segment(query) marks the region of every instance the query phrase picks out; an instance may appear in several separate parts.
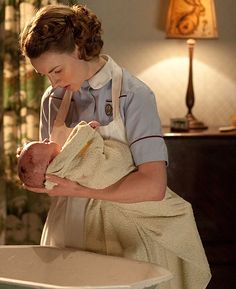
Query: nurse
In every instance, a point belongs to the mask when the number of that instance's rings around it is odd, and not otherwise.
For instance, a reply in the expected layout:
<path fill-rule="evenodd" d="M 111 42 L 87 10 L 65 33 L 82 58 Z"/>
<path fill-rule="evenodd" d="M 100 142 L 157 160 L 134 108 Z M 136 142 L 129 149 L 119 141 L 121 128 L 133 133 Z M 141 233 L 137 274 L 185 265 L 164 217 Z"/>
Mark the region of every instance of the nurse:
<path fill-rule="evenodd" d="M 28 189 L 37 193 L 46 193 L 53 197 L 47 220 L 45 224 L 41 240 L 42 245 L 79 248 L 105 254 L 116 255 L 157 263 L 169 268 L 174 274 L 174 281 L 165 288 L 196 288 L 196 279 L 205 277 L 198 289 L 205 288 L 210 278 L 209 269 L 191 212 L 191 206 L 172 192 L 167 189 L 166 164 L 168 160 L 166 147 L 163 137 L 154 94 L 147 85 L 119 66 L 110 56 L 101 54 L 103 43 L 101 36 L 101 23 L 93 12 L 81 5 L 68 6 L 60 5 L 50 5 L 41 9 L 22 32 L 20 43 L 22 54 L 29 58 L 36 72 L 49 78 L 51 85 L 42 96 L 40 122 L 40 139 L 48 138 L 62 145 L 74 126 L 83 120 L 87 122 L 95 120 L 101 124 L 99 129 L 104 138 L 113 138 L 129 144 L 136 170 L 107 188 L 101 189 L 91 189 L 82 186 L 78 183 L 51 175 L 46 177 L 57 185 L 50 190 L 27 187 Z M 192 239 L 196 254 L 193 267 L 198 272 L 188 280 L 181 268 L 186 269 L 181 262 L 187 259 L 191 264 L 191 257 L 184 247 L 190 232 L 194 232 Z M 174 242 L 175 230 L 183 230 L 178 241 Z M 186 232 L 183 228 L 186 221 L 185 216 L 190 218 L 191 222 Z M 153 230 L 147 229 L 153 219 Z M 183 285 L 192 282 L 193 286 Z M 200 255 L 201 261 L 197 260 Z"/>

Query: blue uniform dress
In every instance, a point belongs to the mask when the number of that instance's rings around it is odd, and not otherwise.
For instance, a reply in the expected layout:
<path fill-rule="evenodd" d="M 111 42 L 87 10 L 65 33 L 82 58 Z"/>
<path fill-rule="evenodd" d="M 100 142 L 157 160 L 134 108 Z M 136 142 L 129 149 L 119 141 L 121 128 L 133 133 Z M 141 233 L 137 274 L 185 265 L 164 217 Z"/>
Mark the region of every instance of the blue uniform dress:
<path fill-rule="evenodd" d="M 122 84 L 120 99 L 120 114 L 124 124 L 128 143 L 132 153 L 135 165 L 139 165 L 151 161 L 168 161 L 167 151 L 165 143 L 162 136 L 161 125 L 157 109 L 155 96 L 149 87 L 141 81 L 132 75 L 125 69 L 123 69 Z M 112 80 L 111 65 L 111 58 L 107 57 L 108 60 L 104 67 L 94 76 L 89 81 L 85 81 L 79 91 L 73 93 L 72 100 L 66 122 L 67 127 L 73 127 L 83 120 L 87 122 L 93 120 L 97 120 L 100 124 L 105 126 L 113 120 L 112 109 L 112 105 L 111 84 Z M 54 92 L 49 86 L 42 99 L 41 114 L 41 125 L 40 130 L 42 139 L 49 138 L 56 115 L 64 93 L 64 89 L 58 88 Z M 49 103 L 50 96 L 52 98 Z"/>

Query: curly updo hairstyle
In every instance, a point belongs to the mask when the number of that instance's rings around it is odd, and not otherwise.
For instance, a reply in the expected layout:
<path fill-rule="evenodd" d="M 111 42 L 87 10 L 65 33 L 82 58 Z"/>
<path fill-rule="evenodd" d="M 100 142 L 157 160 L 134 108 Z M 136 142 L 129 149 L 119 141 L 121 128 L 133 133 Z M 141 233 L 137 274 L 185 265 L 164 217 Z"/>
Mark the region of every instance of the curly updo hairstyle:
<path fill-rule="evenodd" d="M 103 46 L 103 42 L 101 38 L 102 31 L 101 27 L 101 23 L 94 13 L 83 5 L 78 4 L 71 7 L 65 5 L 59 4 L 57 5 L 49 5 L 44 7 L 39 10 L 29 24 L 24 29 L 20 36 L 20 48 L 23 55 L 32 58 L 36 58 L 45 52 L 68 53 L 72 53 L 75 49 L 76 45 L 78 46 L 80 59 L 88 61 L 99 55 Z"/>

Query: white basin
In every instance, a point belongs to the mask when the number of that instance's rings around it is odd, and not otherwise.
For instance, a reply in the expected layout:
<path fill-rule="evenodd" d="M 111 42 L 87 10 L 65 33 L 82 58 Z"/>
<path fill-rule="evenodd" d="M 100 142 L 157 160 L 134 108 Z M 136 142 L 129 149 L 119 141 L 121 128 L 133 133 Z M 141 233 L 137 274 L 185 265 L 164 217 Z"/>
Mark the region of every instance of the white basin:
<path fill-rule="evenodd" d="M 54 289 L 86 289 L 90 288 L 109 289 L 138 289 L 155 286 L 172 278 L 171 274 L 168 270 L 153 264 L 118 257 L 106 256 L 89 252 L 70 249 L 61 249 L 52 247 L 32 246 L 8 246 L 0 246 L 0 289 L 27 289 L 31 288 Z"/>

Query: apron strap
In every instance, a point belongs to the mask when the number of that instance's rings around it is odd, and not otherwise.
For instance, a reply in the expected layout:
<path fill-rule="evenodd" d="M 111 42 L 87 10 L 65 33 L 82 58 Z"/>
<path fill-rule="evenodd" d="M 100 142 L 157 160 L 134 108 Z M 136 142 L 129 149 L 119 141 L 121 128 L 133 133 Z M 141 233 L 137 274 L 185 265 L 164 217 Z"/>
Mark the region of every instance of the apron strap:
<path fill-rule="evenodd" d="M 113 114 L 113 120 L 121 118 L 120 113 L 119 103 L 120 99 L 119 98 L 121 93 L 122 77 L 122 71 L 121 67 L 117 65 L 113 60 L 112 62 L 113 66 L 112 73 L 112 96 Z"/>
<path fill-rule="evenodd" d="M 61 104 L 57 113 L 56 117 L 54 121 L 54 125 L 52 126 L 60 126 L 64 124 L 65 122 L 66 117 L 68 113 L 70 105 L 73 92 L 69 90 L 66 90 L 64 96 L 63 96 Z"/>

